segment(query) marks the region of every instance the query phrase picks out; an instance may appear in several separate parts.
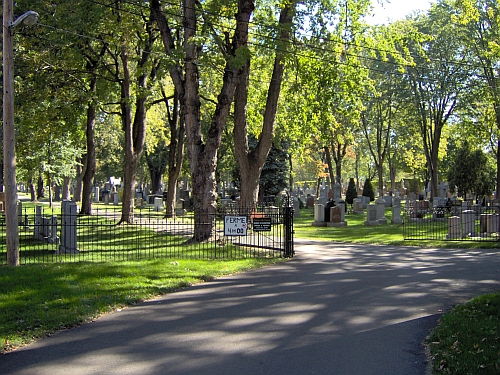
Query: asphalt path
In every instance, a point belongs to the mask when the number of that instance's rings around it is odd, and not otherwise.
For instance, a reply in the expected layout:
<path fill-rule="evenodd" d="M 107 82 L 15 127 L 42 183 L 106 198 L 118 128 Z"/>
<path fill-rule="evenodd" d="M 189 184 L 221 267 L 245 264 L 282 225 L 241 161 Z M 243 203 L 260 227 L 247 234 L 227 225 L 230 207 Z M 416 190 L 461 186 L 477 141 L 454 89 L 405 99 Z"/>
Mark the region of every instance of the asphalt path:
<path fill-rule="evenodd" d="M 153 374 L 242 375 L 274 374 L 425 375 L 429 369 L 423 343 L 431 328 L 435 326 L 442 312 L 479 294 L 500 290 L 500 256 L 496 250 L 460 250 L 360 245 L 299 241 L 295 243 L 296 257 L 290 261 L 201 284 L 105 316 L 95 322 L 56 334 L 13 352 L 0 356 L 0 374 L 7 375 Z"/>

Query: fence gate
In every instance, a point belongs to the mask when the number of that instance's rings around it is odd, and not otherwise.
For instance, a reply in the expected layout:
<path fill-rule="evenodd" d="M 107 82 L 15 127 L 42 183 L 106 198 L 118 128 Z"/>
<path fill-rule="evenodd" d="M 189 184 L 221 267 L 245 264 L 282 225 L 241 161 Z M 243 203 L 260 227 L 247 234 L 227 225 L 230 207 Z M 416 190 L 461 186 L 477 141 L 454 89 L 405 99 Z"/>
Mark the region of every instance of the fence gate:
<path fill-rule="evenodd" d="M 224 235 L 225 240 L 229 241 L 233 244 L 247 248 L 252 248 L 280 252 L 282 257 L 293 257 L 294 253 L 293 224 L 294 211 L 290 201 L 290 197 L 286 196 L 280 200 L 269 202 L 263 202 L 254 207 L 243 207 L 236 203 L 232 202 L 225 203 L 220 207 L 218 216 L 223 217 L 223 228 L 218 228 L 217 232 Z"/>

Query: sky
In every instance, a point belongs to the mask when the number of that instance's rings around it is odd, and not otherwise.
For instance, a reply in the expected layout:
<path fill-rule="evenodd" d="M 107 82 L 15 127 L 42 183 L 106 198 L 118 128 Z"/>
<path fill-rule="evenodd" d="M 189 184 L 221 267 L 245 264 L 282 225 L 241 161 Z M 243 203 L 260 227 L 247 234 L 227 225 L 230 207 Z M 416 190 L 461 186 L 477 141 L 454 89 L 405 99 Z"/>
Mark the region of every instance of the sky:
<path fill-rule="evenodd" d="M 371 24 L 378 24 L 387 23 L 388 19 L 392 21 L 405 18 L 405 16 L 416 10 L 427 10 L 430 6 L 431 0 L 390 0 L 390 3 L 385 3 L 382 5 L 378 5 L 377 0 L 373 0 L 374 6 L 374 16 L 366 20 Z"/>

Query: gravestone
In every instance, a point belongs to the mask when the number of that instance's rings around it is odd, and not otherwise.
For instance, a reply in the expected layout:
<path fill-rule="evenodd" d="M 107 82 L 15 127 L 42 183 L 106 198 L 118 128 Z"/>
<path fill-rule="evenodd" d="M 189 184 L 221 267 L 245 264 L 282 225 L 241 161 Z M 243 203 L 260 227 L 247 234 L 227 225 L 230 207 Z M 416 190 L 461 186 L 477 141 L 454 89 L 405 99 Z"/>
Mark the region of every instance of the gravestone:
<path fill-rule="evenodd" d="M 373 226 L 378 225 L 380 224 L 378 219 L 377 218 L 377 205 L 375 204 L 369 204 L 367 207 L 367 218 L 364 224 L 368 226 Z"/>
<path fill-rule="evenodd" d="M 475 211 L 471 210 L 466 210 L 462 212 L 462 236 L 465 237 L 470 236 L 474 236 L 475 234 L 475 221 L 476 215 Z"/>
<path fill-rule="evenodd" d="M 336 206 L 332 207 L 330 210 L 330 222 L 327 223 L 327 226 L 332 227 L 338 227 L 345 226 L 348 224 L 345 220 L 345 203 L 341 202 L 338 202 Z"/>
<path fill-rule="evenodd" d="M 94 202 L 99 202 L 100 190 L 100 188 L 98 187 L 94 187 Z"/>
<path fill-rule="evenodd" d="M 446 238 L 451 240 L 458 239 L 461 237 L 461 218 L 458 216 L 452 216 L 448 218 L 448 232 L 446 236 Z"/>
<path fill-rule="evenodd" d="M 393 197 L 391 196 L 384 196 L 383 198 L 385 202 L 385 206 L 388 207 L 392 207 L 393 201 Z"/>
<path fill-rule="evenodd" d="M 394 205 L 392 208 L 392 212 L 391 223 L 394 224 L 402 224 L 401 211 L 401 207 L 399 204 L 398 206 Z"/>
<path fill-rule="evenodd" d="M 367 207 L 370 203 L 370 197 L 365 196 L 361 196 L 362 201 L 363 209 L 366 209 Z"/>
<path fill-rule="evenodd" d="M 61 237 L 61 242 L 59 246 L 57 253 L 70 254 L 75 254 L 79 252 L 77 248 L 77 205 L 75 202 L 64 200 L 62 203 L 62 207 L 61 214 L 62 218 Z"/>
<path fill-rule="evenodd" d="M 383 197 L 379 197 L 376 201 L 377 213 L 377 219 L 379 222 L 379 224 L 387 224 L 387 220 L 385 216 L 385 207 L 386 203 Z"/>
<path fill-rule="evenodd" d="M 296 197 L 293 198 L 293 203 L 294 217 L 300 217 L 300 203 L 298 198 Z"/>
<path fill-rule="evenodd" d="M 491 214 L 487 215 L 487 233 L 491 234 L 500 232 L 499 231 L 499 222 L 500 222 L 498 214 Z"/>
<path fill-rule="evenodd" d="M 355 198 L 353 201 L 353 205 L 354 213 L 357 214 L 364 214 L 363 204 L 362 199 L 358 198 Z"/>
<path fill-rule="evenodd" d="M 163 199 L 160 197 L 155 197 L 154 200 L 153 211 L 158 212 L 163 211 L 164 209 L 163 203 Z"/>
<path fill-rule="evenodd" d="M 330 208 L 330 223 L 340 223 L 342 220 L 341 214 L 341 210 L 339 206 L 335 206 Z"/>
<path fill-rule="evenodd" d="M 307 198 L 306 203 L 306 208 L 313 208 L 315 203 L 315 200 L 313 196 L 309 195 Z"/>
<path fill-rule="evenodd" d="M 439 198 L 447 199 L 447 195 L 448 185 L 445 183 L 443 182 L 438 185 L 439 194 Z"/>
<path fill-rule="evenodd" d="M 324 205 L 320 203 L 316 203 L 314 207 L 314 221 L 312 225 L 315 226 L 321 227 L 326 226 Z"/>
<path fill-rule="evenodd" d="M 335 200 L 340 199 L 341 195 L 341 186 L 339 182 L 336 182 L 334 185 L 333 189 L 334 193 L 333 198 Z"/>

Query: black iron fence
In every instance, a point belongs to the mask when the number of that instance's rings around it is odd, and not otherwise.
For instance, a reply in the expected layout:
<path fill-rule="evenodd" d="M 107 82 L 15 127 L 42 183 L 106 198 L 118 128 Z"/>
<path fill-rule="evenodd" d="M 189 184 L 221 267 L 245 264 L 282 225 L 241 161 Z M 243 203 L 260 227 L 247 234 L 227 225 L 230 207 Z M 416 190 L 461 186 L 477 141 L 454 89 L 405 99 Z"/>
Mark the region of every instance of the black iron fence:
<path fill-rule="evenodd" d="M 492 204 L 485 205 L 479 204 L 472 204 L 472 202 L 452 201 L 448 200 L 434 206 L 431 205 L 429 201 L 407 201 L 404 206 L 403 223 L 403 231 L 405 240 L 427 240 L 450 241 L 482 241 L 491 242 L 498 241 L 500 237 L 500 206 Z"/>
<path fill-rule="evenodd" d="M 40 206 L 24 209 L 18 213 L 19 221 L 19 254 L 21 264 L 36 263 L 92 261 L 118 261 L 162 258 L 187 259 L 239 259 L 253 257 L 290 257 L 294 255 L 293 242 L 293 211 L 287 199 L 277 205 L 260 205 L 251 209 L 240 207 L 232 202 L 219 208 L 215 214 L 199 216 L 189 213 L 167 219 L 162 211 L 156 212 L 153 207 L 149 207 L 135 210 L 133 224 L 118 224 L 121 218 L 121 213 L 116 206 L 102 206 L 94 208 L 92 216 L 79 216 L 76 211 L 62 209 L 60 213 Z M 203 242 L 192 241 L 197 224 L 211 227 L 211 236 Z M 0 264 L 6 263 L 5 223 L 3 219 L 0 223 Z"/>

